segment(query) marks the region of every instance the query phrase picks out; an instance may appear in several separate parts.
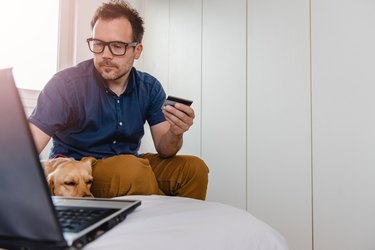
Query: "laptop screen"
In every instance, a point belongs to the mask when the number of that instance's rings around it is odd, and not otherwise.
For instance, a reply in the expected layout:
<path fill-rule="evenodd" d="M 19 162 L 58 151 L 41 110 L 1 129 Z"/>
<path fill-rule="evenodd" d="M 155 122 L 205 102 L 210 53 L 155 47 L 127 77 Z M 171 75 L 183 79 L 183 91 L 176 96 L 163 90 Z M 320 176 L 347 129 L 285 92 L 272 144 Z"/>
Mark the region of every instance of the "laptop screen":
<path fill-rule="evenodd" d="M 15 85 L 11 69 L 0 70 L 0 166 L 0 167 L 0 237 L 37 239 L 47 241 L 62 241 L 63 237 L 56 218 L 48 188 L 36 149 L 29 129 L 28 124 L 22 103 Z M 36 230 L 42 228 L 44 230 Z"/>

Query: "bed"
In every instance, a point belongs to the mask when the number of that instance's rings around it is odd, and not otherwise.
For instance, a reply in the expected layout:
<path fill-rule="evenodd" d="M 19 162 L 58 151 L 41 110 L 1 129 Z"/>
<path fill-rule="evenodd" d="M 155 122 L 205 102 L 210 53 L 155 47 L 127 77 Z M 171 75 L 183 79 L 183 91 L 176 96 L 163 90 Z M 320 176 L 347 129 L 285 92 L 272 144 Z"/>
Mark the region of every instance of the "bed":
<path fill-rule="evenodd" d="M 119 249 L 142 250 L 164 250 L 168 249 L 187 250 L 243 250 L 288 250 L 287 241 L 275 230 L 265 223 L 256 218 L 246 211 L 220 203 L 204 201 L 186 198 L 153 195 L 151 196 L 131 196 L 119 197 L 116 199 L 137 199 L 142 201 L 142 205 L 134 211 L 120 224 L 85 247 L 86 250 L 103 249 L 115 250 Z"/>

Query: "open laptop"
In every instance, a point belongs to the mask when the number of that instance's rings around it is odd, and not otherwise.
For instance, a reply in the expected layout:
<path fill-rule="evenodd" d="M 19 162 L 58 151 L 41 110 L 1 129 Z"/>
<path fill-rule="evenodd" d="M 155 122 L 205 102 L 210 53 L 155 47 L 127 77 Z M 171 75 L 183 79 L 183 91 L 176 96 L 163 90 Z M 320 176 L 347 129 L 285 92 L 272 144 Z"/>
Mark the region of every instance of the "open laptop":
<path fill-rule="evenodd" d="M 51 197 L 36 148 L 30 131 L 22 103 L 14 81 L 11 69 L 2 69 L 0 73 L 0 248 L 19 249 L 78 249 L 101 235 L 125 219 L 126 215 L 142 203 L 135 200 L 119 200 L 88 198 L 73 198 Z M 87 220 L 94 220 L 77 223 L 64 220 L 61 216 L 72 213 Z"/>

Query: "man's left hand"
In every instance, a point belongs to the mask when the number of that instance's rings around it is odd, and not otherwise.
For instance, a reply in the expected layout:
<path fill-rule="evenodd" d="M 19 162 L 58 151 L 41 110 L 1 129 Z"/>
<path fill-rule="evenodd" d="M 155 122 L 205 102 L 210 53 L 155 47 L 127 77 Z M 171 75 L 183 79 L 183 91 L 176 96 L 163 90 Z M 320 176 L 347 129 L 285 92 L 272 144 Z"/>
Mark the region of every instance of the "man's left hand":
<path fill-rule="evenodd" d="M 189 106 L 180 103 L 176 103 L 175 106 L 168 105 L 164 106 L 163 111 L 164 114 L 166 119 L 170 124 L 170 130 L 174 135 L 178 136 L 189 130 L 189 128 L 193 125 L 193 121 L 195 117 L 195 114 L 193 109 Z"/>

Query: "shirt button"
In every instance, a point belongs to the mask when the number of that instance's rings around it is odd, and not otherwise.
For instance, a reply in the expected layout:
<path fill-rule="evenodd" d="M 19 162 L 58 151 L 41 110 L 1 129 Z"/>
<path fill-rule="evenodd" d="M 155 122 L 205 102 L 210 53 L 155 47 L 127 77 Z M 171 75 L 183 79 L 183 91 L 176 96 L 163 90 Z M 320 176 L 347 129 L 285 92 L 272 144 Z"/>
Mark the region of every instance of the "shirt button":
<path fill-rule="evenodd" d="M 117 100 L 117 103 L 120 103 L 120 100 Z"/>
<path fill-rule="evenodd" d="M 119 122 L 119 125 L 122 126 L 124 124 L 121 122 Z"/>
<path fill-rule="evenodd" d="M 117 143 L 115 139 L 113 142 L 113 144 L 116 144 Z"/>

